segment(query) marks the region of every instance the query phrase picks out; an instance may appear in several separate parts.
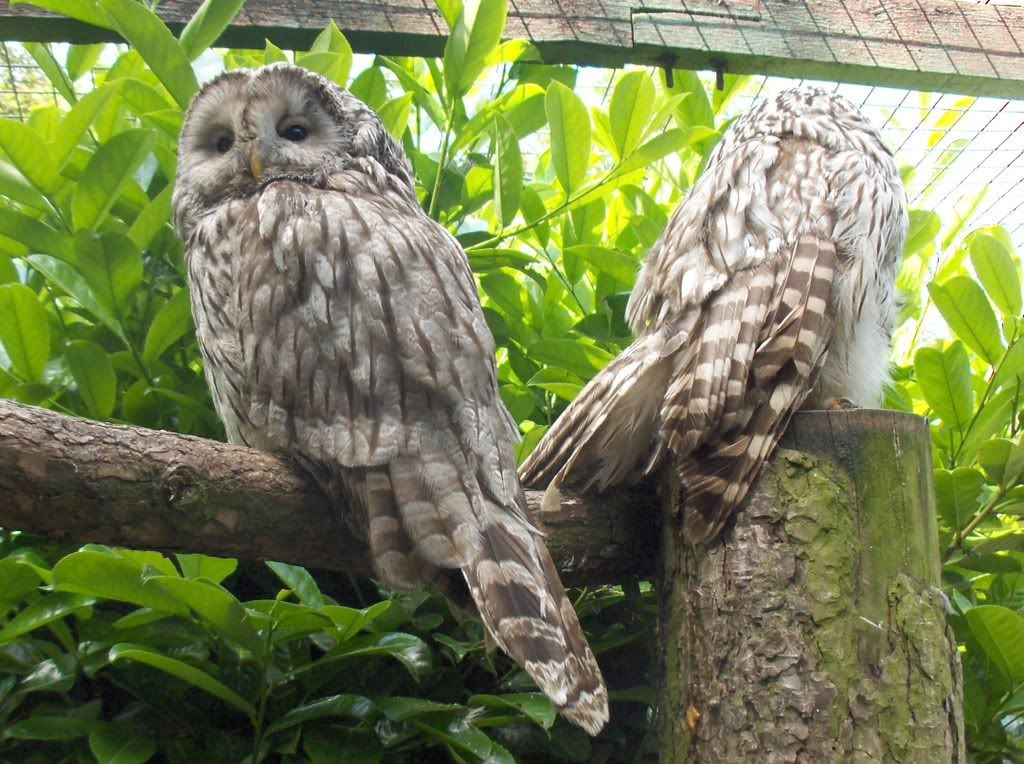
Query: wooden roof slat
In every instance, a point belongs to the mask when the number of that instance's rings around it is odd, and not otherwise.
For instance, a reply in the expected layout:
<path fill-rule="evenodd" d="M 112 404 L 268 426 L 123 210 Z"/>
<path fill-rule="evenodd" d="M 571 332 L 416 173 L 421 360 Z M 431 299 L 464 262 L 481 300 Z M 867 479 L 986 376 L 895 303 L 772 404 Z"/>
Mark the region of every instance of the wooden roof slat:
<path fill-rule="evenodd" d="M 722 68 L 727 72 L 754 73 L 1010 98 L 1024 98 L 1024 7 L 937 0 L 613 0 L 511 0 L 506 37 L 522 37 L 533 41 L 547 62 L 618 66 L 628 63 L 671 65 L 682 68 Z M 265 37 L 284 48 L 304 48 L 332 17 L 358 52 L 435 56 L 442 53 L 447 27 L 430 0 L 250 0 L 218 44 L 233 47 L 262 47 Z M 0 40 L 86 42 L 117 39 L 116 32 L 53 16 L 35 6 L 0 1 Z M 198 6 L 200 0 L 163 0 L 157 12 L 173 30 L 180 30 Z"/>

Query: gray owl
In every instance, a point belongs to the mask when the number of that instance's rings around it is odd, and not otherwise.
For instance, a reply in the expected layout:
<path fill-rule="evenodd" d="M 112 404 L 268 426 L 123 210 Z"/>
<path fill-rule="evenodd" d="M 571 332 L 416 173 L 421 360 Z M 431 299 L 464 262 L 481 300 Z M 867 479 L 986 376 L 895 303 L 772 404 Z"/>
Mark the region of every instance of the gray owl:
<path fill-rule="evenodd" d="M 797 88 L 764 101 L 734 123 L 712 153 L 705 171 L 676 210 L 642 269 L 626 311 L 637 340 L 590 382 L 548 432 L 520 471 L 524 484 L 550 486 L 544 502 L 557 502 L 561 483 L 600 488 L 637 481 L 659 467 L 671 452 L 685 489 L 685 534 L 694 543 L 713 539 L 736 510 L 797 409 L 852 404 L 867 406 L 879 403 L 888 367 L 888 349 L 896 317 L 895 283 L 908 224 L 906 200 L 894 159 L 870 124 L 848 100 L 820 88 Z"/>
<path fill-rule="evenodd" d="M 457 602 L 474 601 L 490 637 L 528 672 L 564 715 L 594 735 L 609 718 L 603 678 L 541 537 L 528 520 L 513 450 L 519 432 L 498 395 L 494 342 L 484 318 L 466 256 L 455 239 L 420 210 L 409 160 L 370 108 L 323 77 L 293 66 L 276 65 L 253 71 L 230 71 L 207 84 L 192 102 L 181 135 L 174 208 L 175 227 L 184 244 L 196 331 L 215 405 L 231 442 L 289 455 L 310 471 L 344 511 L 347 522 L 368 541 L 378 577 L 388 586 L 405 591 L 433 583 Z"/>

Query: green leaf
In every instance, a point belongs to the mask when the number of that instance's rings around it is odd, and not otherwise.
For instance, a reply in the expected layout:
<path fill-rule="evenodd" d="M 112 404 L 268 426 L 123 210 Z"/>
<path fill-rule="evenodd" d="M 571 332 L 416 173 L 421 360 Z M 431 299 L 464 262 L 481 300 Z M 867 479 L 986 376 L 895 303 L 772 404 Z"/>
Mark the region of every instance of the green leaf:
<path fill-rule="evenodd" d="M 560 82 L 554 81 L 548 87 L 545 98 L 545 108 L 550 128 L 551 160 L 556 175 L 567 196 L 579 189 L 583 182 L 588 167 L 591 142 L 591 127 L 588 113 L 581 99 L 571 90 Z"/>
<path fill-rule="evenodd" d="M 99 87 L 82 97 L 63 117 L 58 127 L 52 147 L 52 155 L 56 168 L 63 168 L 74 150 L 81 142 L 99 115 L 109 108 L 112 100 L 118 95 L 120 85 L 116 82 Z"/>
<path fill-rule="evenodd" d="M 333 649 L 318 661 L 310 665 L 314 672 L 321 663 L 350 658 L 363 658 L 373 656 L 389 656 L 399 661 L 417 681 L 429 675 L 433 669 L 432 653 L 427 645 L 420 638 L 410 634 L 399 632 L 389 632 L 381 634 L 370 634 L 362 635 L 346 642 Z"/>
<path fill-rule="evenodd" d="M 983 494 L 985 483 L 984 476 L 977 468 L 960 467 L 950 471 L 937 468 L 934 473 L 935 486 L 939 512 L 946 525 L 953 530 L 957 530 L 965 526 L 970 519 L 980 507 L 980 500 Z"/>
<path fill-rule="evenodd" d="M 23 47 L 30 54 L 56 91 L 68 102 L 74 104 L 76 97 L 72 83 L 67 74 L 53 55 L 48 44 L 31 42 L 22 42 Z"/>
<path fill-rule="evenodd" d="M 655 97 L 655 85 L 649 74 L 644 71 L 631 71 L 621 76 L 614 89 L 609 108 L 609 116 L 611 135 L 618 160 L 631 153 L 638 145 L 650 120 Z"/>
<path fill-rule="evenodd" d="M 104 43 L 69 45 L 66 61 L 66 68 L 68 75 L 72 81 L 76 81 L 89 71 L 96 65 L 106 46 Z"/>
<path fill-rule="evenodd" d="M 523 693 L 519 694 L 495 695 L 475 695 L 469 698 L 468 702 L 469 706 L 478 706 L 500 710 L 513 709 L 523 714 L 544 729 L 550 729 L 554 724 L 557 713 L 554 705 L 543 693 Z"/>
<path fill-rule="evenodd" d="M 938 309 L 956 336 L 992 366 L 1002 357 L 1004 351 L 997 322 L 992 308 L 980 286 L 968 276 L 956 276 L 941 284 L 932 281 L 928 286 L 928 290 Z"/>
<path fill-rule="evenodd" d="M 383 759 L 384 750 L 378 736 L 362 730 L 333 727 L 322 728 L 314 727 L 303 732 L 302 739 L 303 749 L 309 757 L 312 764 L 336 764 L 340 762 L 352 762 L 360 764 L 376 764 Z"/>
<path fill-rule="evenodd" d="M 1013 441 L 1002 438 L 994 438 L 981 444 L 978 450 L 978 460 L 993 484 L 1002 484 L 1009 480 L 1016 482 L 1019 478 L 1024 465 L 1024 447 Z"/>
<path fill-rule="evenodd" d="M 140 251 L 144 250 L 149 247 L 155 237 L 168 225 L 171 214 L 172 206 L 173 186 L 168 185 L 146 205 L 135 219 L 127 233 L 128 236 Z"/>
<path fill-rule="evenodd" d="M 964 614 L 971 629 L 988 658 L 1015 687 L 1024 681 L 1024 618 L 1012 610 L 998 605 L 983 605 L 971 609 Z"/>
<path fill-rule="evenodd" d="M 89 746 L 99 764 L 142 764 L 154 756 L 157 750 L 157 745 L 153 740 L 140 734 L 130 727 L 122 724 L 109 724 L 98 728 L 89 735 Z"/>
<path fill-rule="evenodd" d="M 18 603 L 28 595 L 36 591 L 41 580 L 40 574 L 31 566 L 23 563 L 13 556 L 0 559 L 0 604 L 11 606 Z"/>
<path fill-rule="evenodd" d="M 943 350 L 927 347 L 916 352 L 914 363 L 915 374 L 925 400 L 937 416 L 949 426 L 961 431 L 967 427 L 972 415 L 974 394 L 971 382 L 970 362 L 962 344 L 956 340 Z"/>
<path fill-rule="evenodd" d="M 235 17 L 244 4 L 244 0 L 205 0 L 192 17 L 180 35 L 178 43 L 188 60 L 194 60 L 214 44 Z"/>
<path fill-rule="evenodd" d="M 72 217 L 76 229 L 96 228 L 103 220 L 132 176 L 154 147 L 156 134 L 152 129 L 128 129 L 116 135 L 99 148 L 91 158 L 82 175 L 72 201 Z M 134 0 L 117 0 L 127 2 Z"/>
<path fill-rule="evenodd" d="M 17 690 L 18 694 L 26 694 L 34 692 L 45 692 L 66 693 L 72 688 L 78 676 L 76 655 L 65 654 L 41 662 L 27 675 L 20 682 Z"/>
<path fill-rule="evenodd" d="M 326 602 L 315 581 L 306 569 L 302 567 L 279 562 L 269 561 L 265 563 L 303 603 L 313 608 L 323 608 Z"/>
<path fill-rule="evenodd" d="M 265 40 L 265 48 L 263 61 L 264 65 L 275 63 L 288 63 L 288 58 L 284 51 L 269 40 Z"/>
<path fill-rule="evenodd" d="M 91 597 L 63 592 L 52 592 L 24 608 L 0 629 L 0 643 L 5 643 L 60 619 L 75 611 L 93 604 L 96 600 Z"/>
<path fill-rule="evenodd" d="M 558 367 L 573 373 L 585 380 L 589 379 L 611 361 L 615 357 L 601 348 L 571 339 L 545 339 L 531 345 L 529 351 L 531 358 L 542 363 Z"/>
<path fill-rule="evenodd" d="M 190 308 L 189 290 L 182 288 L 162 306 L 155 316 L 146 336 L 143 353 L 143 359 L 148 362 L 153 362 L 158 358 L 179 339 L 190 331 L 192 327 L 192 320 Z"/>
<path fill-rule="evenodd" d="M 72 716 L 61 716 L 40 714 L 12 724 L 4 730 L 3 736 L 7 738 L 25 740 L 48 741 L 56 741 L 71 740 L 89 735 L 97 725 L 96 721 L 88 719 L 76 718 Z"/>
<path fill-rule="evenodd" d="M 675 117 L 681 127 L 686 128 L 697 126 L 714 127 L 714 113 L 703 84 L 695 71 L 674 69 L 672 73 L 673 84 L 671 88 L 666 88 L 669 93 L 685 95 L 676 106 Z"/>
<path fill-rule="evenodd" d="M 264 642 L 250 622 L 242 605 L 230 592 L 216 584 L 198 579 L 187 579 L 169 576 L 154 576 L 147 580 L 147 585 L 155 584 L 169 592 L 183 602 L 206 622 L 212 626 L 214 632 L 257 655 L 262 655 L 264 648 Z"/>
<path fill-rule="evenodd" d="M 0 146 L 7 158 L 29 182 L 41 192 L 48 195 L 55 192 L 59 184 L 59 179 L 55 162 L 47 148 L 47 143 L 35 130 L 18 120 L 4 118 L 0 120 Z"/>
<path fill-rule="evenodd" d="M 909 223 L 907 239 L 904 248 L 903 256 L 905 257 L 916 253 L 933 244 L 941 229 L 941 219 L 935 212 L 924 210 L 915 209 L 909 211 Z"/>
<path fill-rule="evenodd" d="M 472 270 L 476 273 L 484 273 L 505 268 L 512 268 L 518 270 L 523 270 L 528 266 L 535 263 L 535 258 L 531 255 L 514 250 L 504 249 L 472 249 L 467 251 L 467 256 Z"/>
<path fill-rule="evenodd" d="M 418 720 L 412 721 L 417 728 L 438 740 L 454 748 L 465 751 L 475 756 L 485 760 L 491 761 L 490 756 L 495 745 L 488 736 L 465 719 L 460 718 L 451 721 L 443 728 L 429 722 Z"/>
<path fill-rule="evenodd" d="M 114 27 L 139 54 L 171 95 L 182 110 L 186 109 L 199 87 L 188 57 L 170 31 L 154 12 L 144 5 L 133 0 L 99 0 L 101 7 L 106 11 Z"/>
<path fill-rule="evenodd" d="M 461 12 L 446 42 L 443 59 L 444 80 L 449 98 L 461 98 L 471 87 L 483 69 L 490 53 L 497 47 L 506 23 L 507 11 L 507 0 L 463 0 Z"/>
<path fill-rule="evenodd" d="M 341 84 L 346 80 L 351 62 L 351 58 L 346 58 L 343 54 L 331 52 L 314 52 L 300 55 L 296 57 L 296 64 L 317 73 L 334 82 Z"/>
<path fill-rule="evenodd" d="M 65 355 L 68 366 L 91 416 L 102 419 L 110 417 L 115 405 L 117 380 L 109 355 L 101 346 L 86 340 L 74 340 L 67 344 Z"/>
<path fill-rule="evenodd" d="M 495 116 L 493 127 L 494 196 L 495 214 L 503 227 L 507 227 L 515 217 L 520 205 L 520 195 L 523 184 L 523 164 L 517 137 L 506 119 L 499 114 Z"/>
<path fill-rule="evenodd" d="M 141 254 L 128 236 L 117 233 L 106 233 L 99 237 L 83 231 L 75 236 L 77 269 L 85 279 L 97 301 L 103 306 L 106 312 L 121 319 L 129 314 L 132 295 L 142 282 L 143 274 L 143 263 Z"/>
<path fill-rule="evenodd" d="M 583 379 L 560 368 L 553 366 L 549 366 L 542 369 L 525 383 L 529 386 L 538 387 L 554 394 L 566 401 L 573 401 L 585 384 Z"/>
<path fill-rule="evenodd" d="M 503 311 L 514 318 L 524 316 L 521 288 L 514 278 L 508 274 L 501 271 L 494 271 L 487 274 L 480 279 L 481 286 L 488 297 L 500 306 Z"/>
<path fill-rule="evenodd" d="M 26 260 L 31 266 L 71 296 L 97 319 L 120 336 L 124 336 L 120 323 L 97 299 L 91 288 L 79 272 L 65 263 L 47 255 L 30 255 Z"/>
<path fill-rule="evenodd" d="M 12 283 L 0 286 L 0 341 L 10 360 L 13 369 L 24 381 L 40 382 L 49 356 L 50 332 L 46 312 L 34 291 L 21 283 Z"/>
<path fill-rule="evenodd" d="M 391 601 L 383 601 L 362 609 L 357 609 L 336 605 L 328 605 L 321 607 L 319 611 L 330 619 L 339 630 L 339 641 L 343 641 L 351 638 L 391 608 Z"/>
<path fill-rule="evenodd" d="M 214 557 L 201 554 L 177 554 L 175 555 L 184 578 L 204 578 L 214 583 L 220 583 L 237 569 L 238 563 L 236 559 Z"/>
<path fill-rule="evenodd" d="M 120 601 L 179 615 L 188 615 L 188 610 L 177 598 L 143 579 L 143 572 L 138 565 L 127 559 L 91 550 L 77 552 L 63 558 L 53 567 L 53 585 L 56 590 Z"/>
<path fill-rule="evenodd" d="M 44 253 L 66 261 L 73 260 L 73 252 L 70 240 L 45 223 L 12 209 L 0 207 L 0 229 L 8 236 L 25 245 L 30 253 Z"/>
<path fill-rule="evenodd" d="M 1012 386 L 1024 382 L 1024 337 L 1016 340 L 1008 349 L 1006 354 L 1000 363 L 992 383 L 995 388 L 1000 388 L 1008 385 Z"/>
<path fill-rule="evenodd" d="M 392 696 L 383 698 L 378 701 L 378 706 L 388 720 L 401 721 L 429 714 L 443 714 L 462 713 L 465 709 L 462 705 L 450 703 L 441 703 L 425 699 L 417 698 Z"/>
<path fill-rule="evenodd" d="M 145 664 L 176 677 L 222 700 L 252 717 L 256 717 L 256 709 L 246 700 L 233 690 L 201 670 L 182 661 L 164 655 L 146 646 L 127 643 L 114 644 L 109 653 L 109 659 L 111 663 L 121 660 L 131 660 Z"/>
<path fill-rule="evenodd" d="M 566 248 L 563 253 L 582 259 L 599 271 L 607 274 L 627 286 L 632 286 L 636 278 L 639 268 L 639 261 L 623 252 L 609 248 L 590 245 L 575 245 Z"/>
<path fill-rule="evenodd" d="M 266 734 L 270 735 L 312 720 L 331 717 L 338 717 L 360 721 L 368 718 L 376 706 L 370 699 L 360 695 L 341 694 L 327 697 L 292 708 L 266 729 Z"/>
<path fill-rule="evenodd" d="M 109 28 L 110 24 L 106 15 L 99 9 L 95 0 L 12 0 L 11 5 L 29 4 L 52 11 L 57 14 L 82 21 L 88 24 L 102 28 Z"/>
<path fill-rule="evenodd" d="M 400 142 L 408 127 L 408 123 L 412 110 L 414 93 L 406 93 L 401 96 L 382 104 L 378 110 L 378 115 L 391 136 Z"/>
<path fill-rule="evenodd" d="M 38 189 L 27 181 L 21 173 L 13 166 L 6 162 L 0 161 L 0 195 L 8 198 L 23 205 L 42 212 L 49 208 L 49 202 Z M 20 239 L 11 236 L 9 231 L 3 229 L 7 238 L 12 238 L 22 243 Z"/>
<path fill-rule="evenodd" d="M 707 140 L 717 140 L 722 134 L 708 127 L 699 126 L 686 129 L 674 128 L 661 133 L 645 143 L 626 157 L 611 173 L 610 178 L 615 178 L 647 167 L 652 163 L 670 155 L 674 155 L 686 148 Z"/>
<path fill-rule="evenodd" d="M 1006 317 L 1015 318 L 1020 315 L 1022 307 L 1019 267 L 1015 264 L 1008 251 L 998 239 L 987 235 L 975 234 L 971 239 L 970 251 L 971 262 L 978 277 L 992 301 Z"/>

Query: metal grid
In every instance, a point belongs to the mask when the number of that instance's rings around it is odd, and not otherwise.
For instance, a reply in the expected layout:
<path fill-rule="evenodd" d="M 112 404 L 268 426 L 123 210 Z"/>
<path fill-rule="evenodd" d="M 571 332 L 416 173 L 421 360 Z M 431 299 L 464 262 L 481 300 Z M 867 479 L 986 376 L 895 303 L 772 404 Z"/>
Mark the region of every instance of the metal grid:
<path fill-rule="evenodd" d="M 882 130 L 883 137 L 896 152 L 899 165 L 913 170 L 907 186 L 912 206 L 935 210 L 943 220 L 969 211 L 968 228 L 997 224 L 1005 226 L 1018 248 L 1024 250 L 1024 101 L 929 94 L 890 88 L 821 82 L 815 84 L 835 89 L 861 107 L 869 119 Z M 36 107 L 55 105 L 66 107 L 64 99 L 55 91 L 27 50 L 18 43 L 1 43 L 0 48 L 0 116 L 25 120 Z M 728 105 L 729 114 L 745 111 L 758 97 L 769 96 L 801 81 L 774 77 L 756 77 Z M 608 98 L 608 71 L 583 68 L 576 89 L 588 101 L 599 104 Z M 76 81 L 75 90 L 84 94 L 94 86 L 89 76 Z M 60 60 L 65 54 L 65 44 L 50 46 Z M 109 61 L 115 54 L 115 46 L 108 46 Z"/>

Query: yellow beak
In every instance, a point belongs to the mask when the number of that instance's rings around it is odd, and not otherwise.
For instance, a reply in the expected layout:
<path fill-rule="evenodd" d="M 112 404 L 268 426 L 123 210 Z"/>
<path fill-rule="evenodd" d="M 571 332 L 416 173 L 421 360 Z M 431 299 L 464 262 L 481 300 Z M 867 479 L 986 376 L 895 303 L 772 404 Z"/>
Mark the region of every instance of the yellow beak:
<path fill-rule="evenodd" d="M 249 152 L 249 161 L 251 174 L 254 179 L 258 180 L 262 174 L 263 170 L 263 164 L 258 154 L 256 144 L 251 144 Z"/>

